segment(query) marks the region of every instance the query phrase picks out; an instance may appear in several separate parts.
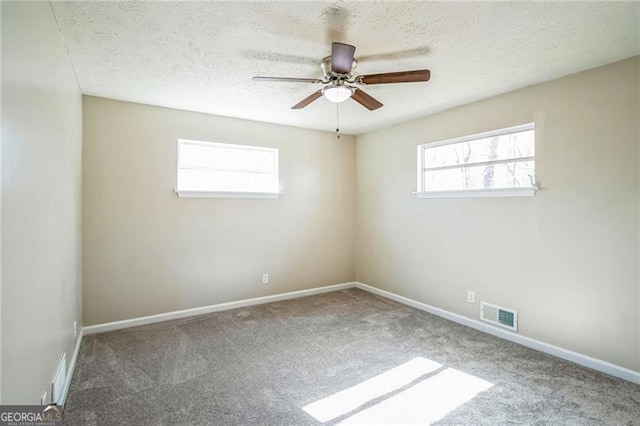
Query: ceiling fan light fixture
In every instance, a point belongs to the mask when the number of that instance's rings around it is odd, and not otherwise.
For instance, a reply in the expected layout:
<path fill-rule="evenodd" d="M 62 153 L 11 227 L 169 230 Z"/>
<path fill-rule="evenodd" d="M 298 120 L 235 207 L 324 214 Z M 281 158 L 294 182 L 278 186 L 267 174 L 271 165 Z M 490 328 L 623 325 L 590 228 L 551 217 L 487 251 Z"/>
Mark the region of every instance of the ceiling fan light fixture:
<path fill-rule="evenodd" d="M 331 86 L 328 86 L 323 89 L 323 94 L 326 99 L 330 101 L 335 103 L 339 103 L 344 101 L 348 99 L 353 95 L 354 89 L 351 87 L 343 85 L 335 85 Z"/>

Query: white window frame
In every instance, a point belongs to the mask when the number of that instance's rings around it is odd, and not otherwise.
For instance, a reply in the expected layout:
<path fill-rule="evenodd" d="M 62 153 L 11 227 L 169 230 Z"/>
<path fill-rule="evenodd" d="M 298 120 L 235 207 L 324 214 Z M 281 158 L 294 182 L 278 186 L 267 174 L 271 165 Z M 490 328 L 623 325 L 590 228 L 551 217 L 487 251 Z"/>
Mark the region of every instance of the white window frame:
<path fill-rule="evenodd" d="M 452 168 L 461 168 L 492 164 L 497 164 L 510 162 L 514 162 L 514 159 L 505 159 L 473 163 L 466 165 L 444 166 L 432 168 L 425 167 L 425 150 L 434 147 L 461 143 L 530 130 L 535 130 L 535 123 L 531 122 L 526 124 L 465 136 L 430 143 L 422 144 L 417 147 L 417 192 L 414 193 L 417 198 L 456 198 L 479 197 L 532 197 L 539 187 L 535 186 L 512 188 L 497 188 L 430 191 L 424 191 L 425 185 L 425 170 L 441 170 Z M 535 161 L 535 156 L 533 157 L 522 157 L 517 159 L 517 161 Z"/>
<path fill-rule="evenodd" d="M 279 192 L 250 192 L 228 191 L 210 191 L 184 190 L 178 188 L 178 177 L 180 170 L 180 147 L 182 143 L 194 145 L 200 145 L 210 147 L 214 146 L 218 147 L 239 149 L 255 151 L 266 151 L 274 153 L 273 157 L 274 161 L 274 177 L 279 186 L 279 149 L 275 148 L 215 142 L 202 141 L 185 139 L 178 139 L 176 146 L 177 157 L 176 172 L 176 187 L 175 191 L 179 198 L 241 198 L 276 199 L 282 194 Z M 214 170 L 224 170 L 218 168 L 208 167 L 204 167 L 201 169 Z M 247 172 L 256 172 L 258 171 L 244 170 Z"/>

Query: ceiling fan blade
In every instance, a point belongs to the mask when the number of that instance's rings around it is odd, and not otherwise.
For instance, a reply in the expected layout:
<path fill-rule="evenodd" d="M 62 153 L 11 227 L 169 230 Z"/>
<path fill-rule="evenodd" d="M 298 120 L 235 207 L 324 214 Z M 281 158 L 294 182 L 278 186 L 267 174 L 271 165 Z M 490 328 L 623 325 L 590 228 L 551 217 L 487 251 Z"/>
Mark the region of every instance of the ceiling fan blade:
<path fill-rule="evenodd" d="M 358 77 L 356 82 L 363 84 L 378 84 L 395 83 L 418 82 L 425 82 L 430 80 L 430 71 L 426 69 L 424 70 L 408 71 L 387 73 L 364 75 Z"/>
<path fill-rule="evenodd" d="M 352 96 L 351 96 L 354 100 L 362 105 L 366 108 L 370 110 L 375 110 L 383 106 L 383 104 L 363 91 L 356 88 Z"/>
<path fill-rule="evenodd" d="M 350 74 L 354 55 L 355 51 L 355 47 L 351 45 L 335 42 L 332 43 L 331 67 L 331 71 L 338 74 Z"/>
<path fill-rule="evenodd" d="M 322 96 L 322 91 L 320 90 L 316 92 L 315 92 L 292 107 L 291 109 L 301 109 L 305 107 Z"/>
<path fill-rule="evenodd" d="M 425 56 L 429 53 L 430 49 L 426 46 L 423 46 L 412 49 L 404 50 L 387 52 L 365 55 L 358 55 L 358 63 L 370 62 L 377 61 L 383 61 L 396 60 L 398 59 Z"/>
<path fill-rule="evenodd" d="M 323 81 L 319 79 L 303 78 L 296 78 L 274 77 L 269 77 L 255 76 L 251 79 L 254 81 L 259 81 L 282 82 L 286 82 L 309 83 L 323 83 Z"/>
<path fill-rule="evenodd" d="M 297 55 L 288 54 L 273 52 L 267 52 L 259 50 L 248 49 L 246 50 L 240 51 L 241 55 L 248 59 L 253 60 L 275 62 L 317 66 L 319 61 L 315 58 Z"/>

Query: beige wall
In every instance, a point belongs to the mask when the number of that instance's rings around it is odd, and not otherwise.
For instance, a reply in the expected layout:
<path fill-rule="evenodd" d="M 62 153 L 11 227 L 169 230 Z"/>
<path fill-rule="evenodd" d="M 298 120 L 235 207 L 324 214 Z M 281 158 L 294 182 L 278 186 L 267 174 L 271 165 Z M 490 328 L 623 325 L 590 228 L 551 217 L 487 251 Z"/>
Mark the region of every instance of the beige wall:
<path fill-rule="evenodd" d="M 2 139 L 2 124 L 0 121 L 0 405 L 3 401 L 2 394 L 2 341 L 2 260 L 1 262 L 2 256 L 1 244 L 2 238 L 1 226 L 2 220 L 2 144 L 3 146 Z M 2 40 L 2 32 L 0 26 L 0 77 L 2 73 L 2 54 L 1 50 Z M 3 117 L 2 112 L 2 83 L 0 80 L 0 117 Z M 2 8 L 0 4 L 0 25 L 2 21 Z"/>
<path fill-rule="evenodd" d="M 344 136 L 338 140 L 330 133 L 241 120 L 84 96 L 83 195 L 83 290 L 84 326 L 266 295 L 354 281 L 354 264 L 355 144 L 352 137 Z M 176 144 L 178 138 L 278 147 L 280 151 L 280 181 L 283 195 L 278 199 L 179 199 L 174 192 L 176 176 Z M 264 286 L 260 280 L 263 273 L 269 273 L 270 283 Z"/>
<path fill-rule="evenodd" d="M 639 241 L 638 210 L 639 85 L 640 59 L 636 58 L 489 99 L 365 135 L 357 138 L 356 280 L 471 318 L 479 319 L 479 301 L 487 301 L 518 309 L 520 334 L 640 371 L 638 245 Z M 416 188 L 416 145 L 524 123 L 536 121 L 537 177 L 543 189 L 532 198 L 417 199 L 411 194 Z M 466 290 L 476 291 L 476 304 L 466 303 Z"/>
<path fill-rule="evenodd" d="M 638 168 L 639 172 L 637 173 L 638 177 L 638 195 L 637 199 L 639 204 L 638 224 L 639 235 L 638 258 L 637 262 L 639 282 L 638 283 L 637 297 L 638 309 L 636 310 L 640 311 L 640 149 L 638 149 Z M 640 358 L 640 312 L 638 312 L 638 316 L 637 320 L 638 324 L 637 331 L 637 352 Z M 637 80 L 636 93 L 637 104 L 640 106 L 640 72 L 637 73 L 636 80 Z M 637 121 L 636 119 L 638 141 L 640 141 L 640 107 L 638 107 L 637 112 Z"/>
<path fill-rule="evenodd" d="M 2 366 L 2 404 L 38 404 L 43 391 L 49 390 L 52 377 L 62 354 L 66 352 L 68 364 L 74 350 L 73 321 L 80 319 L 81 132 L 81 95 L 48 2 L 2 2 L 2 177 L 1 198 Z"/>

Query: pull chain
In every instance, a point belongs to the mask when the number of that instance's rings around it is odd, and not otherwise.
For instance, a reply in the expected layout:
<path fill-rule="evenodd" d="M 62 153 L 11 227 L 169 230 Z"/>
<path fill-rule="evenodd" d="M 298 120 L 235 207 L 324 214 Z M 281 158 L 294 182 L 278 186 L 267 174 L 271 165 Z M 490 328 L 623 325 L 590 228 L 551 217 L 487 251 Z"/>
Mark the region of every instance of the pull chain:
<path fill-rule="evenodd" d="M 340 139 L 339 122 L 339 103 L 336 103 L 336 133 L 337 139 Z"/>

